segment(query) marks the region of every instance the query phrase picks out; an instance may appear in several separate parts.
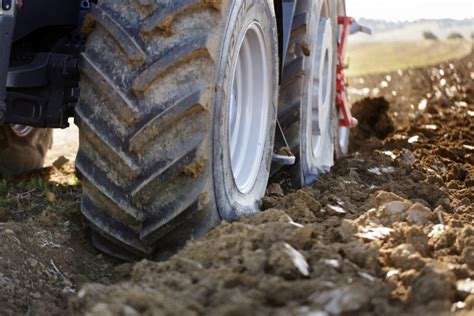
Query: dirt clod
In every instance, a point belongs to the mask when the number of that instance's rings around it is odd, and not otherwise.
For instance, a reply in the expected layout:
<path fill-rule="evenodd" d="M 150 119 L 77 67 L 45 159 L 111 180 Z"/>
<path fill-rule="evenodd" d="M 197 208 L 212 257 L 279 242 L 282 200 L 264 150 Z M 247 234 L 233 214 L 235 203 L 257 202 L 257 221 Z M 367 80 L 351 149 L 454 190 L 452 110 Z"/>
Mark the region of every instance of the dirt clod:
<path fill-rule="evenodd" d="M 58 158 L 51 164 L 55 167 L 55 168 L 60 169 L 70 161 L 66 158 L 67 157 L 62 156 Z"/>
<path fill-rule="evenodd" d="M 419 203 L 416 203 L 416 204 L 410 207 L 407 212 L 407 221 L 410 223 L 421 226 L 425 226 L 430 220 L 432 216 L 432 213 L 430 209 L 426 207 Z"/>
<path fill-rule="evenodd" d="M 433 265 L 428 265 L 421 270 L 420 274 L 413 283 L 410 298 L 411 301 L 423 304 L 436 300 L 447 301 L 453 301 L 455 293 L 453 283 L 454 279 L 455 279 L 451 272 L 444 268 Z"/>
<path fill-rule="evenodd" d="M 352 149 L 366 147 L 368 138 L 375 137 L 378 139 L 385 139 L 388 135 L 394 131 L 394 124 L 388 113 L 390 108 L 389 102 L 383 97 L 376 98 L 366 98 L 354 104 L 352 109 L 352 113 L 359 123 L 358 125 L 351 134 L 351 145 Z M 378 144 L 375 141 L 374 144 Z"/>
<path fill-rule="evenodd" d="M 324 310 L 329 313 L 338 315 L 340 314 L 358 311 L 367 306 L 370 298 L 367 294 L 367 289 L 363 287 L 356 285 L 352 285 L 346 286 L 321 293 L 315 300 L 316 303 L 324 306 Z"/>
<path fill-rule="evenodd" d="M 414 246 L 410 244 L 401 244 L 391 251 L 390 260 L 392 266 L 399 269 L 403 271 L 412 270 L 420 270 L 425 264 L 420 254 L 416 250 Z"/>

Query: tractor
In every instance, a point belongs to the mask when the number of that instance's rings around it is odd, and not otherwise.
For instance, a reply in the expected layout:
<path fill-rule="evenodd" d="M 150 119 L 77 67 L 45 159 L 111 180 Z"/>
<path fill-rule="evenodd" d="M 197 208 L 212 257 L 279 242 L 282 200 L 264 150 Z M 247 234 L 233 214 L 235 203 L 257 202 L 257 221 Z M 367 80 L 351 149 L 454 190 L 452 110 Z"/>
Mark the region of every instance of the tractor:
<path fill-rule="evenodd" d="M 79 149 L 76 160 L 76 170 L 82 184 L 81 212 L 92 226 L 92 243 L 101 251 L 124 260 L 169 256 L 191 239 L 199 238 L 222 220 L 230 221 L 258 212 L 271 175 L 285 169 L 296 187 L 310 185 L 334 164 L 334 159 L 347 153 L 349 130 L 358 122 L 351 116 L 344 77 L 344 49 L 348 33 L 364 29 L 346 15 L 345 0 L 25 0 L 0 0 L 0 174 L 11 175 L 40 168 L 52 140 L 52 128 L 67 128 L 72 117 L 79 128 Z"/>

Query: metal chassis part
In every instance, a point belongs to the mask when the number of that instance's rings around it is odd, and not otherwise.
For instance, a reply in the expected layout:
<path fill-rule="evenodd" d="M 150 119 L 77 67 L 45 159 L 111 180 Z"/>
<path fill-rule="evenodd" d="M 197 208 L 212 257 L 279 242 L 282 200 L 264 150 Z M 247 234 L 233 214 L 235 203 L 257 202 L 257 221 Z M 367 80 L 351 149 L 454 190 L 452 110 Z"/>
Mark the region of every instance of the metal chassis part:
<path fill-rule="evenodd" d="M 8 71 L 12 40 L 13 42 L 13 33 L 15 25 L 16 17 L 16 12 L 17 8 L 14 2 L 8 7 L 4 5 L 3 0 L 0 9 L 0 79 L 0 122 L 4 120 L 5 113 L 6 109 L 5 98 L 6 100 L 6 86 Z M 8 8 L 8 10 L 4 10 Z"/>
<path fill-rule="evenodd" d="M 69 126 L 68 118 L 74 116 L 74 107 L 78 100 L 79 94 L 79 79 L 78 62 L 79 54 L 83 51 L 85 43 L 85 35 L 81 34 L 80 29 L 84 16 L 90 7 L 89 0 L 49 0 L 45 1 L 33 0 L 7 0 L 11 3 L 7 11 L 3 5 L 0 14 L 0 38 L 2 45 L 0 49 L 0 124 L 22 124 L 37 127 L 43 127 L 64 128 Z M 39 47 L 30 47 L 29 42 L 34 42 L 34 37 L 43 34 L 54 34 L 47 39 L 51 41 L 49 48 Z"/>
<path fill-rule="evenodd" d="M 358 122 L 351 114 L 351 107 L 348 96 L 347 87 L 347 83 L 345 78 L 344 71 L 349 66 L 344 64 L 344 59 L 346 46 L 349 35 L 359 32 L 365 33 L 370 35 L 372 34 L 371 29 L 358 24 L 356 20 L 347 16 L 338 16 L 338 24 L 341 28 L 340 34 L 338 40 L 338 49 L 337 54 L 338 58 L 336 86 L 337 91 L 336 104 L 340 110 L 341 116 L 339 123 L 339 127 L 345 127 L 352 128 L 357 126 Z"/>
<path fill-rule="evenodd" d="M 351 106 L 349 102 L 347 89 L 347 85 L 344 73 L 344 71 L 347 67 L 344 63 L 344 58 L 345 50 L 349 33 L 349 29 L 352 23 L 353 19 L 349 17 L 345 16 L 338 16 L 338 25 L 343 26 L 338 40 L 338 49 L 337 53 L 338 59 L 337 71 L 336 84 L 336 89 L 337 93 L 336 98 L 336 104 L 340 111 L 341 117 L 339 122 L 339 126 L 343 127 L 347 127 L 351 128 L 357 126 L 358 122 L 351 114 Z"/>
<path fill-rule="evenodd" d="M 62 128 L 68 126 L 68 118 L 74 115 L 74 104 L 78 101 L 79 93 L 79 82 L 78 59 L 66 54 L 39 53 L 34 55 L 32 62 L 24 66 L 10 67 L 7 79 L 7 87 L 12 90 L 6 92 L 6 105 L 5 118 L 8 123 L 21 124 L 37 127 L 47 127 Z"/>

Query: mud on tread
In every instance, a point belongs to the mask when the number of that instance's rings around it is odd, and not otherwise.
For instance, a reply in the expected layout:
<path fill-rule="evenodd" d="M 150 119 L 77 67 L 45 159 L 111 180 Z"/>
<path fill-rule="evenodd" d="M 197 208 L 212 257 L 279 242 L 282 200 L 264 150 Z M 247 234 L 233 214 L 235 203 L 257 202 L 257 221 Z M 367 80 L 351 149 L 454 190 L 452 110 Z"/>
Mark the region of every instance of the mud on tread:
<path fill-rule="evenodd" d="M 306 57 L 303 47 L 305 42 L 305 36 L 307 31 L 309 3 L 310 1 L 303 0 L 298 4 L 293 21 L 288 51 L 285 64 L 283 67 L 283 76 L 280 89 L 279 112 L 279 118 L 288 140 L 290 147 L 294 153 L 299 153 L 299 133 L 301 98 L 303 86 L 302 82 L 304 78 L 304 61 Z"/>
<path fill-rule="evenodd" d="M 209 178 L 212 153 L 209 145 L 211 129 L 211 114 L 208 108 L 212 97 L 214 74 L 209 69 L 214 67 L 213 55 L 217 48 L 211 37 L 216 28 L 222 28 L 221 1 L 197 0 L 184 0 L 168 2 L 167 10 L 163 10 L 162 1 L 135 1 L 134 5 L 124 0 L 103 0 L 91 10 L 96 25 L 89 37 L 88 46 L 81 59 L 82 95 L 77 110 L 76 120 L 80 128 L 80 145 L 76 166 L 83 183 L 82 212 L 92 224 L 94 245 L 102 251 L 126 260 L 153 256 L 158 245 L 160 255 L 170 254 L 189 239 L 199 237 L 219 221 L 219 216 L 210 196 L 212 190 Z M 201 166 L 190 173 L 191 166 Z"/>

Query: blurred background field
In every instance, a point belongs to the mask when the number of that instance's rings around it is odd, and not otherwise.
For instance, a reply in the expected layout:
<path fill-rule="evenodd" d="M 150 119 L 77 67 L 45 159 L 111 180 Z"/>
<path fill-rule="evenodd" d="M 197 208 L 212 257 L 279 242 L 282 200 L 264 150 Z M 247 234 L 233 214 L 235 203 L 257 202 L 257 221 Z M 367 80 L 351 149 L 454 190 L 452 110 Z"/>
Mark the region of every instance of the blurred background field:
<path fill-rule="evenodd" d="M 351 43 L 348 48 L 347 56 L 350 66 L 347 72 L 349 77 L 383 73 L 395 71 L 399 69 L 403 69 L 421 67 L 461 58 L 469 54 L 472 48 L 472 42 L 467 40 L 422 40 L 418 41 L 412 41 L 390 42 L 386 41 L 380 42 L 359 42 Z"/>
<path fill-rule="evenodd" d="M 369 26 L 373 32 L 373 36 L 367 36 L 363 34 L 358 34 L 350 37 L 351 42 L 389 42 L 418 41 L 424 39 L 424 32 L 429 31 L 433 33 L 437 39 L 442 40 L 447 39 L 451 33 L 458 33 L 465 39 L 470 39 L 474 31 L 474 17 L 458 20 L 446 18 L 444 19 L 427 19 L 421 18 L 411 21 L 392 21 L 364 18 L 357 18 L 358 22 L 363 25 Z M 474 14 L 472 11 L 470 15 Z"/>
<path fill-rule="evenodd" d="M 350 66 L 347 72 L 349 77 L 368 75 L 396 71 L 400 69 L 423 67 L 461 58 L 466 56 L 472 51 L 474 36 L 474 18 L 468 18 L 460 20 L 450 19 L 420 19 L 412 21 L 394 21 L 360 18 L 359 23 L 372 29 L 373 34 L 369 36 L 365 34 L 357 34 L 350 37 L 346 60 Z"/>

